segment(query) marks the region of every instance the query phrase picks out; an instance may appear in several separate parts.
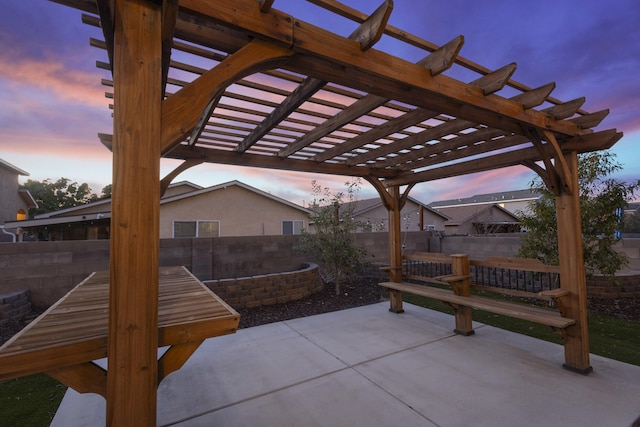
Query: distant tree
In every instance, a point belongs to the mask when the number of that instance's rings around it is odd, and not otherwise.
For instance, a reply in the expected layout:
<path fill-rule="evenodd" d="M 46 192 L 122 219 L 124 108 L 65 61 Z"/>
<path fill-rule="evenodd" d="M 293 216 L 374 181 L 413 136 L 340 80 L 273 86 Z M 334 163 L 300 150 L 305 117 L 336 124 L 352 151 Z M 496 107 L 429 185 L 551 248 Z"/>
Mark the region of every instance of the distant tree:
<path fill-rule="evenodd" d="M 619 215 L 640 186 L 640 180 L 630 184 L 620 182 L 608 176 L 621 169 L 621 165 L 615 161 L 615 154 L 608 151 L 583 154 L 579 156 L 578 173 L 584 259 L 587 275 L 600 274 L 607 276 L 612 276 L 629 262 L 627 256 L 617 251 L 612 247 L 620 239 L 616 232 L 622 230 L 623 215 Z M 530 211 L 519 214 L 521 225 L 528 231 L 522 238 L 518 256 L 539 259 L 546 263 L 554 265 L 559 264 L 555 197 L 546 187 L 538 177 L 531 184 L 531 189 L 541 194 L 541 198 L 532 205 Z"/>
<path fill-rule="evenodd" d="M 334 282 L 336 295 L 341 294 L 341 284 L 362 264 L 367 252 L 364 246 L 356 244 L 353 240 L 351 233 L 359 228 L 359 223 L 352 216 L 354 206 L 359 188 L 359 181 L 347 182 L 347 194 L 341 192 L 331 195 L 329 188 L 324 188 L 314 180 L 312 184 L 313 199 L 312 208 L 313 212 L 310 217 L 311 231 L 303 229 L 297 249 L 313 256 L 318 263 L 324 281 L 328 283 Z"/>
<path fill-rule="evenodd" d="M 109 184 L 102 188 L 102 189 L 100 197 L 97 199 L 107 199 L 112 197 L 112 184 Z"/>
<path fill-rule="evenodd" d="M 87 203 L 96 200 L 97 196 L 93 194 L 91 188 L 85 183 L 80 184 L 73 182 L 66 178 L 61 178 L 54 182 L 49 179 L 43 181 L 27 180 L 23 187 L 27 189 L 38 204 L 39 208 L 30 210 L 30 215 L 36 215 L 72 207 Z"/>

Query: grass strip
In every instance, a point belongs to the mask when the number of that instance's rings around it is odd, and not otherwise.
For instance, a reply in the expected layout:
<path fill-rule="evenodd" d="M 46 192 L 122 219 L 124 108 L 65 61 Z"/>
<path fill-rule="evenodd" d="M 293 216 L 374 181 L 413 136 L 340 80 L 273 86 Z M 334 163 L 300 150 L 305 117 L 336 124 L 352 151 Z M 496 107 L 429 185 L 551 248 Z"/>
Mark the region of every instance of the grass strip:
<path fill-rule="evenodd" d="M 34 375 L 11 380 L 0 383 L 0 425 L 5 426 L 36 427 L 49 426 L 59 406 L 67 387 L 45 374 Z"/>
<path fill-rule="evenodd" d="M 607 316 L 588 314 L 590 353 L 635 365 L 640 366 L 640 322 Z M 474 321 L 562 345 L 562 338 L 546 326 L 522 320 L 474 309 L 473 316 Z M 419 296 L 404 293 L 404 300 L 408 303 L 453 315 L 453 309 L 442 302 Z"/>

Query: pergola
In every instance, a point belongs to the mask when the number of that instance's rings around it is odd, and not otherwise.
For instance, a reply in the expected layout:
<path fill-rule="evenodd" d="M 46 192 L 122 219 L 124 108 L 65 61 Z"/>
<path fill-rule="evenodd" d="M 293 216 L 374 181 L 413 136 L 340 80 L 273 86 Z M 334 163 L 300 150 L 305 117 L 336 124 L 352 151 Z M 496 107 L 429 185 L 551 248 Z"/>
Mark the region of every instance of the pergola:
<path fill-rule="evenodd" d="M 387 24 L 394 2 L 386 0 L 369 17 L 333 0 L 308 0 L 316 5 L 357 23 L 355 31 L 346 38 L 278 11 L 273 0 L 53 0 L 86 12 L 83 22 L 101 27 L 105 40 L 91 40 L 93 45 L 107 50 L 109 61 L 97 66 L 110 71 L 113 78 L 102 83 L 113 88 L 113 135 L 100 135 L 101 142 L 113 150 L 113 198 L 111 227 L 110 306 L 107 393 L 107 424 L 155 425 L 157 378 L 157 311 L 159 252 L 159 197 L 174 177 L 186 169 L 205 162 L 361 177 L 375 187 L 389 212 L 390 280 L 401 281 L 400 210 L 414 184 L 523 164 L 537 173 L 556 196 L 562 287 L 571 293 L 566 304 L 567 316 L 578 320 L 566 333 L 565 366 L 584 372 L 590 370 L 587 323 L 585 274 L 583 265 L 576 154 L 609 148 L 623 135 L 615 130 L 593 131 L 608 114 L 608 110 L 591 113 L 581 110 L 584 98 L 563 102 L 552 97 L 553 83 L 533 89 L 512 79 L 515 63 L 492 71 L 459 56 L 464 39 L 461 35 L 440 47 Z M 415 63 L 373 48 L 383 34 L 424 51 L 424 58 Z M 160 157 L 184 160 L 175 171 L 160 180 Z M 447 76 L 457 67 L 477 75 L 470 83 Z"/>

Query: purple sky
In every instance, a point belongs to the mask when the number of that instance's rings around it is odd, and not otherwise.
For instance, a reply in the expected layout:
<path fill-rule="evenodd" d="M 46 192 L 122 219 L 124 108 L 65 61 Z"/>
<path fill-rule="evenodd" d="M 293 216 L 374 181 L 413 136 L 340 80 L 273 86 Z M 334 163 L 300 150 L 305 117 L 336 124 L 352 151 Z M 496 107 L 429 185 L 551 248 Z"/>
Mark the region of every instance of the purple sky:
<path fill-rule="evenodd" d="M 592 1 L 576 0 L 539 0 L 526 2 L 510 0 L 473 0 L 425 1 L 397 0 L 389 24 L 441 45 L 460 34 L 466 36 L 461 55 L 493 70 L 515 61 L 519 66 L 513 78 L 531 87 L 557 82 L 553 97 L 568 101 L 584 95 L 587 100 L 583 108 L 591 113 L 608 107 L 611 111 L 598 130 L 616 128 L 626 134 L 612 149 L 625 169 L 615 177 L 624 181 L 640 178 L 640 4 L 637 0 Z M 111 133 L 111 115 L 100 80 L 111 77 L 95 67 L 96 60 L 106 61 L 105 52 L 89 46 L 89 37 L 101 38 L 100 31 L 82 24 L 80 12 L 45 0 L 0 0 L 3 12 L 0 20 L 0 158 L 28 172 L 31 179 L 42 180 L 64 177 L 80 183 L 87 182 L 96 194 L 111 181 L 111 153 L 98 142 L 97 132 Z M 346 178 L 217 165 L 200 165 L 178 176 L 177 181 L 188 180 L 204 187 L 236 179 L 297 203 L 310 200 L 312 179 L 336 190 L 343 190 Z M 416 185 L 410 195 L 423 202 L 526 188 L 534 175 L 529 169 L 517 167 L 503 170 Z M 276 0 L 273 7 L 346 36 L 354 30 L 356 24 L 320 13 L 316 7 L 301 0 Z M 409 49 L 401 51 L 392 41 L 384 39 L 375 47 L 416 62 L 427 53 Z M 359 0 L 342 0 L 345 4 L 370 14 L 378 2 Z M 359 198 L 375 197 L 375 192 L 367 183 L 363 183 Z M 177 161 L 163 160 L 161 166 L 163 176 L 177 165 Z M 460 80 L 469 81 L 476 77 L 459 75 Z"/>

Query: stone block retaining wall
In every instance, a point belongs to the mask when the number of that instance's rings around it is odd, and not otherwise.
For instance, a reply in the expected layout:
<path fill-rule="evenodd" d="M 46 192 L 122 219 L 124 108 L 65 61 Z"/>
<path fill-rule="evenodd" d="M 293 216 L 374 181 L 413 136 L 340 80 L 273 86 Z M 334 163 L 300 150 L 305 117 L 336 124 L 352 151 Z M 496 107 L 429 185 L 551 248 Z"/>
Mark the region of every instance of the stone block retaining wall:
<path fill-rule="evenodd" d="M 237 278 L 212 280 L 202 282 L 236 310 L 283 303 L 301 299 L 321 290 L 323 286 L 318 271 L 317 264 L 306 263 L 303 269 L 297 271 Z"/>
<path fill-rule="evenodd" d="M 0 295 L 0 326 L 12 320 L 22 320 L 27 316 L 32 314 L 33 311 L 30 297 L 28 289 L 14 292 L 8 294 Z"/>

